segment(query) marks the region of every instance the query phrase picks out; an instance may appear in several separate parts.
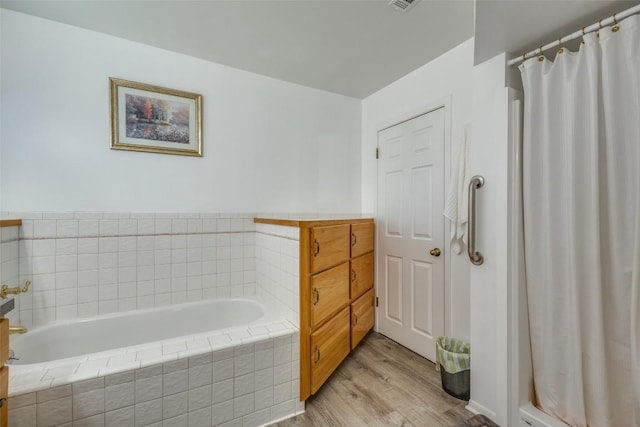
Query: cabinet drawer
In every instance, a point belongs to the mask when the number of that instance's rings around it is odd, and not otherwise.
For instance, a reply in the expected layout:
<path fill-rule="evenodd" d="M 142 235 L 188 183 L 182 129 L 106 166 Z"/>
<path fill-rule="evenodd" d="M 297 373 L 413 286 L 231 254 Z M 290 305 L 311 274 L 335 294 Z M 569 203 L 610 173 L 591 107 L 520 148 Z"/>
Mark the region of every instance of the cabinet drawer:
<path fill-rule="evenodd" d="M 313 328 L 319 324 L 341 307 L 349 303 L 349 263 L 347 262 L 311 277 L 310 308 L 311 306 L 311 327 Z"/>
<path fill-rule="evenodd" d="M 362 339 L 373 326 L 374 324 L 374 294 L 373 289 L 371 289 L 361 297 L 351 304 L 351 349 L 355 348 Z"/>
<path fill-rule="evenodd" d="M 350 255 L 349 238 L 350 226 L 347 224 L 343 225 L 318 227 L 311 228 L 310 248 L 311 266 L 311 274 L 319 272 L 348 260 Z"/>
<path fill-rule="evenodd" d="M 356 298 L 362 294 L 367 290 L 373 287 L 374 275 L 374 257 L 373 253 L 367 254 L 351 260 L 351 278 L 350 276 L 351 284 L 351 291 L 350 295 L 352 299 Z"/>
<path fill-rule="evenodd" d="M 350 337 L 349 308 L 348 306 L 327 323 L 311 334 L 310 342 L 311 344 L 311 355 L 310 359 L 311 369 L 311 393 L 315 394 L 320 387 L 348 354 L 350 350 Z"/>
<path fill-rule="evenodd" d="M 354 258 L 374 250 L 374 223 L 372 222 L 367 223 L 355 224 L 351 225 L 351 257 Z"/>

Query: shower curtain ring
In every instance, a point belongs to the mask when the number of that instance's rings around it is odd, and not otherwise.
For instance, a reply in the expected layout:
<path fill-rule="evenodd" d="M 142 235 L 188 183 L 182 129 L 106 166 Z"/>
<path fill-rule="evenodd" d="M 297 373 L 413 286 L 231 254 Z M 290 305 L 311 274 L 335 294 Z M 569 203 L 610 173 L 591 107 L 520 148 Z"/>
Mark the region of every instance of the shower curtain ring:
<path fill-rule="evenodd" d="M 603 26 L 602 28 L 602 24 L 601 21 L 603 20 L 599 20 L 598 23 L 599 28 L 596 36 L 599 38 L 599 33 L 601 29 L 602 31 Z"/>
<path fill-rule="evenodd" d="M 564 48 L 562 42 L 562 37 L 558 40 L 559 48 L 556 54 L 562 54 L 564 52 Z"/>
<path fill-rule="evenodd" d="M 584 38 L 586 34 L 585 31 L 585 27 L 582 27 L 582 39 L 581 44 L 584 44 L 585 42 Z"/>
<path fill-rule="evenodd" d="M 613 16 L 613 20 L 614 26 L 612 28 L 612 32 L 616 32 L 618 31 L 620 27 L 619 28 L 618 22 L 616 18 L 616 14 L 615 12 Z"/>
<path fill-rule="evenodd" d="M 543 54 L 543 50 L 541 45 L 539 49 L 538 60 L 540 61 L 544 61 L 545 57 Z"/>

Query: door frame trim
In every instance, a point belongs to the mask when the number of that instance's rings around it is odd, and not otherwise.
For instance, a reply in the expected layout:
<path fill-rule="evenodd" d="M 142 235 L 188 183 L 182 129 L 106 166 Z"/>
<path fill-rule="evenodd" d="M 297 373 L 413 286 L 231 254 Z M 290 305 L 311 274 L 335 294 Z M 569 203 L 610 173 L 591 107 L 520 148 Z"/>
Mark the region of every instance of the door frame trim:
<path fill-rule="evenodd" d="M 451 117 L 453 101 L 453 92 L 449 95 L 429 101 L 419 107 L 410 109 L 393 117 L 379 122 L 376 127 L 376 149 L 380 148 L 378 143 L 379 133 L 384 130 L 439 109 L 444 108 L 444 166 L 443 171 L 444 175 L 443 204 L 450 184 L 452 148 L 451 133 L 452 122 Z M 451 296 L 451 242 L 449 238 L 450 234 L 450 221 L 445 221 L 443 215 L 444 227 L 444 253 L 445 257 L 444 268 L 444 334 L 450 336 L 452 323 Z M 379 176 L 379 164 L 376 160 L 375 169 L 376 173 L 375 192 L 375 218 L 379 217 L 379 190 L 378 186 Z M 374 330 L 378 333 L 379 307 L 375 306 L 375 321 Z M 379 253 L 379 245 L 378 232 L 375 232 L 375 253 Z M 379 269 L 378 257 L 375 256 L 375 274 L 376 280 Z M 374 280 L 375 293 L 378 295 L 380 290 L 378 281 Z"/>

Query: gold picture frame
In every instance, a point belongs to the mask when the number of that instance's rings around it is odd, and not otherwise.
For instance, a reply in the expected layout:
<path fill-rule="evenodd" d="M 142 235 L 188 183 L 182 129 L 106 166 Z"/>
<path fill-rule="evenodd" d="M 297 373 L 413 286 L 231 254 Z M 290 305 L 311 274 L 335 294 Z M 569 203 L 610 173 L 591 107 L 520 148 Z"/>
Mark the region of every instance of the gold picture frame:
<path fill-rule="evenodd" d="M 201 112 L 202 96 L 198 94 L 115 78 L 109 78 L 110 88 L 111 149 L 194 156 L 202 157 L 202 147 Z"/>

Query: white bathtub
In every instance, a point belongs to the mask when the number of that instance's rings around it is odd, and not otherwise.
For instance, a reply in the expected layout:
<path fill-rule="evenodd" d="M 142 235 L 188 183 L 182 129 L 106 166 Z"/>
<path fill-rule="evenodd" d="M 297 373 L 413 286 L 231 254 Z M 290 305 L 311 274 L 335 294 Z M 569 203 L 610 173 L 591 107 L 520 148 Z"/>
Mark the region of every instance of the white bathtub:
<path fill-rule="evenodd" d="M 296 328 L 255 300 L 245 299 L 208 300 L 207 301 L 129 312 L 106 315 L 57 323 L 34 329 L 23 335 L 11 335 L 10 346 L 14 360 L 10 361 L 10 395 L 30 392 L 166 362 L 254 342 L 264 339 L 295 333 Z"/>
<path fill-rule="evenodd" d="M 153 424 L 164 420 L 170 425 L 196 425 L 209 426 L 233 422 L 248 426 L 266 426 L 304 411 L 304 402 L 298 401 L 299 376 L 299 338 L 297 328 L 257 301 L 248 299 L 226 299 L 209 301 L 95 317 L 36 328 L 21 336 L 11 335 L 10 344 L 16 358 L 9 368 L 9 424 L 13 427 L 35 427 L 73 424 L 111 426 Z"/>
<path fill-rule="evenodd" d="M 230 300 L 215 300 L 109 315 L 54 324 L 32 330 L 23 335 L 11 337 L 11 347 L 17 360 L 12 361 L 12 365 L 21 365 L 47 362 L 134 346 L 186 336 L 251 325 L 258 323 L 269 323 L 277 319 L 256 301 L 245 299 L 232 299 Z"/>

